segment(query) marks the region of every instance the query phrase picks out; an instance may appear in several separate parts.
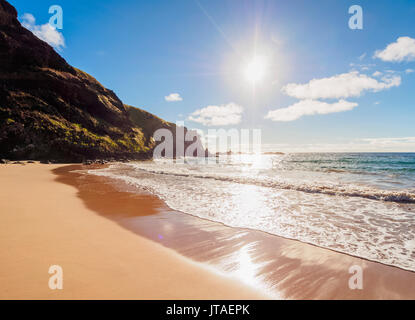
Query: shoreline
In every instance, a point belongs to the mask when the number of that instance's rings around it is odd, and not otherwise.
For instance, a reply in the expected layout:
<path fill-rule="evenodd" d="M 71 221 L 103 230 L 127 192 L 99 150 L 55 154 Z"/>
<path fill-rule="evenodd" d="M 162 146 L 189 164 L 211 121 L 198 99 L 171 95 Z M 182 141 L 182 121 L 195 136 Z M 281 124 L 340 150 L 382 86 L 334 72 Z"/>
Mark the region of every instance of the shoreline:
<path fill-rule="evenodd" d="M 294 299 L 415 299 L 415 273 L 411 271 L 354 256 L 294 240 L 251 229 L 234 228 L 171 209 L 165 202 L 155 195 L 142 191 L 110 178 L 69 172 L 68 168 L 57 174 L 61 182 L 68 183 L 78 188 L 80 197 L 95 211 L 118 223 L 129 230 L 171 249 L 193 260 L 209 265 L 227 274 L 235 275 L 247 283 L 281 298 Z M 137 197 L 136 202 L 132 201 L 132 206 L 123 207 L 124 215 L 119 215 L 119 207 L 103 210 L 99 208 L 102 197 L 98 196 L 99 201 L 91 201 L 95 194 L 83 187 L 85 181 L 99 193 L 116 194 L 120 197 Z M 360 265 L 364 272 L 364 290 L 350 290 L 347 285 L 351 275 L 348 268 L 354 265 Z M 144 209 L 140 208 L 140 201 L 144 198 L 152 202 L 151 208 Z M 137 207 L 141 211 L 150 210 L 149 214 L 137 216 Z"/>
<path fill-rule="evenodd" d="M 138 193 L 145 194 L 150 197 L 154 197 L 161 201 L 169 210 L 177 214 L 181 214 L 209 222 L 210 223 L 218 224 L 224 227 L 234 229 L 244 230 L 248 232 L 257 232 L 265 234 L 271 236 L 308 245 L 317 248 L 330 251 L 334 253 L 338 253 L 346 255 L 352 258 L 357 258 L 371 263 L 375 263 L 386 266 L 399 269 L 406 272 L 410 272 L 415 274 L 415 270 L 406 269 L 397 265 L 389 264 L 376 260 L 371 260 L 371 259 L 348 253 L 348 252 L 325 247 L 309 242 L 302 241 L 294 238 L 290 238 L 285 236 L 277 235 L 263 230 L 259 230 L 251 228 L 245 227 L 238 227 L 230 226 L 218 221 L 210 220 L 206 218 L 193 215 L 177 209 L 172 208 L 160 197 L 156 194 L 154 194 L 145 190 L 140 190 Z M 116 184 L 125 185 L 123 186 L 131 190 L 126 192 L 137 193 L 137 190 L 136 188 L 131 188 L 124 182 L 120 180 L 113 178 L 106 177 L 102 179 L 112 182 L 110 184 Z M 105 166 L 102 166 L 96 169 L 104 168 L 109 164 L 105 164 Z M 400 203 L 400 205 L 404 205 L 408 203 Z M 92 168 L 93 171 L 96 168 Z M 76 184 L 72 184 L 75 186 Z"/>
<path fill-rule="evenodd" d="M 90 210 L 79 197 L 78 192 L 74 187 L 57 182 L 52 170 L 68 166 L 37 164 L 21 165 L 0 165 L 0 172 L 0 258 L 2 262 L 0 269 L 0 299 L 168 299 L 265 299 L 269 297 L 248 286 L 240 284 L 235 279 L 214 272 L 208 267 L 181 256 L 175 252 L 149 240 L 139 236 Z M 50 265 L 60 265 L 63 270 L 63 290 L 51 290 L 47 284 L 51 276 L 48 272 Z"/>
<path fill-rule="evenodd" d="M 297 241 L 249 229 L 234 228 L 173 210 L 162 200 L 156 196 L 119 183 L 109 178 L 80 173 L 75 171 L 99 168 L 104 166 L 27 164 L 23 165 L 0 165 L 0 211 L 5 214 L 0 215 L 0 258 L 3 263 L 0 269 L 0 299 L 267 299 L 272 298 L 295 299 L 415 299 L 415 273 Z M 48 285 L 48 265 L 61 264 L 64 270 L 64 290 L 49 290 Z M 349 269 L 353 264 L 363 268 L 363 290 L 348 289 Z"/>

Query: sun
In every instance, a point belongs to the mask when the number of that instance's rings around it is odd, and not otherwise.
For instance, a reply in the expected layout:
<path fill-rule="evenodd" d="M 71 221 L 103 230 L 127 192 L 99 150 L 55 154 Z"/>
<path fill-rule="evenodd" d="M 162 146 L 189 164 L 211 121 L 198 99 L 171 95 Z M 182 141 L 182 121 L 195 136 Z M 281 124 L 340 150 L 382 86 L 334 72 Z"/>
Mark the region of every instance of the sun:
<path fill-rule="evenodd" d="M 266 62 L 264 58 L 257 56 L 256 56 L 245 66 L 244 71 L 244 73 L 245 79 L 253 84 L 255 84 L 262 80 L 264 78 L 266 71 Z"/>

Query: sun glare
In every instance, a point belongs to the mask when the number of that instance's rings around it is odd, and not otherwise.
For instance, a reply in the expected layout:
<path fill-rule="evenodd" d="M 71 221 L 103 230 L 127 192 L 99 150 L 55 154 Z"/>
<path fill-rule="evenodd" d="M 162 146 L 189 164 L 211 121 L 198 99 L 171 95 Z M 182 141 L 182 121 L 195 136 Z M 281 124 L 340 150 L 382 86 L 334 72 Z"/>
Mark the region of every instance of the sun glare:
<path fill-rule="evenodd" d="M 265 73 L 266 69 L 266 64 L 264 59 L 259 57 L 254 57 L 246 66 L 244 70 L 244 73 L 246 80 L 254 84 L 255 84 L 264 78 Z"/>

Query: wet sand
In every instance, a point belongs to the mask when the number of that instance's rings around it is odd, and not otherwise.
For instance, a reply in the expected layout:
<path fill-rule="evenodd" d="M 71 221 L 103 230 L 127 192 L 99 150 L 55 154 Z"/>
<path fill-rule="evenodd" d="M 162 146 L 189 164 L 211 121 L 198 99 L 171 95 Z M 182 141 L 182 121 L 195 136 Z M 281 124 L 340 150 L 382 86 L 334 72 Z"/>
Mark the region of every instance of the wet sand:
<path fill-rule="evenodd" d="M 76 169 L 91 169 L 91 167 L 64 167 L 54 170 L 58 181 L 76 187 L 78 191 L 77 195 L 90 210 L 117 223 L 124 228 L 140 236 L 145 237 L 177 252 L 181 255 L 202 263 L 237 279 L 241 282 L 254 287 L 275 298 L 290 299 L 415 299 L 415 273 L 397 268 L 366 260 L 258 231 L 228 227 L 221 224 L 202 219 L 170 209 L 162 200 L 144 191 L 140 192 L 117 180 L 70 171 Z M 349 285 L 350 274 L 349 268 L 357 265 L 363 269 L 363 289 L 350 290 Z"/>
<path fill-rule="evenodd" d="M 56 180 L 64 180 L 63 175 L 58 178 L 51 170 L 61 172 L 62 165 L 25 164 L 0 165 L 0 299 L 262 299 L 268 297 L 257 290 L 241 283 L 229 276 L 221 275 L 205 265 L 193 261 L 157 243 L 136 234 L 107 218 L 111 212 L 118 212 L 123 215 L 136 215 L 144 211 L 151 215 L 158 210 L 152 198 L 140 199 L 128 194 L 112 194 L 104 185 L 89 185 L 93 190 L 93 194 L 85 193 L 83 187 L 79 190 L 72 185 L 61 183 Z M 51 265 L 60 265 L 63 270 L 63 290 L 50 290 L 48 283 L 51 276 L 48 272 Z M 67 176 L 83 185 L 89 183 L 88 179 L 74 179 L 72 174 Z"/>

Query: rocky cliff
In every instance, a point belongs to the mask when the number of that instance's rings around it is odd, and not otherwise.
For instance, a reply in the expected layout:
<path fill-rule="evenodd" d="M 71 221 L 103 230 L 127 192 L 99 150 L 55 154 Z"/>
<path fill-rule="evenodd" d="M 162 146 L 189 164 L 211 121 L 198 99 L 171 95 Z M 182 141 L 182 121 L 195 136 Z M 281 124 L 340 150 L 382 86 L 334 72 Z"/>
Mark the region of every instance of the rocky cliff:
<path fill-rule="evenodd" d="M 22 26 L 17 19 L 17 13 L 14 7 L 4 0 L 0 0 L 0 157 L 12 159 L 52 159 L 60 161 L 81 161 L 87 159 L 120 158 L 138 159 L 151 157 L 155 145 L 152 135 L 157 128 L 168 128 L 175 131 L 175 125 L 167 122 L 143 110 L 124 105 L 114 92 L 104 87 L 94 78 L 88 74 L 71 66 L 51 47 Z"/>

